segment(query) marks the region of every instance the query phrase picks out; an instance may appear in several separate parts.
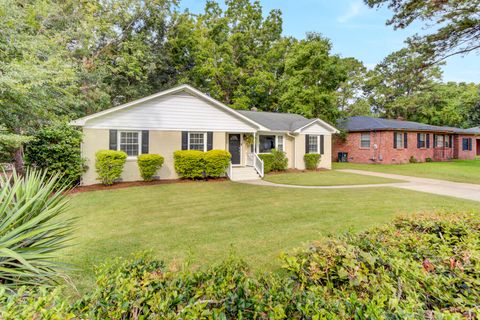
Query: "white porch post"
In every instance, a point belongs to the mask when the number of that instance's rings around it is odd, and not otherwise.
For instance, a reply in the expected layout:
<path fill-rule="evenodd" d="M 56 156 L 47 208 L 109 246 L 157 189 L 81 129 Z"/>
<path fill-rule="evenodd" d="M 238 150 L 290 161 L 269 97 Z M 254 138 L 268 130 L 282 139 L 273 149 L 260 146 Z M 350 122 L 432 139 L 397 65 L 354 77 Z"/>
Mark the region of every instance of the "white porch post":
<path fill-rule="evenodd" d="M 253 149 L 253 153 L 257 153 L 256 138 L 256 132 L 254 132 L 254 133 L 253 137 L 254 135 Z"/>

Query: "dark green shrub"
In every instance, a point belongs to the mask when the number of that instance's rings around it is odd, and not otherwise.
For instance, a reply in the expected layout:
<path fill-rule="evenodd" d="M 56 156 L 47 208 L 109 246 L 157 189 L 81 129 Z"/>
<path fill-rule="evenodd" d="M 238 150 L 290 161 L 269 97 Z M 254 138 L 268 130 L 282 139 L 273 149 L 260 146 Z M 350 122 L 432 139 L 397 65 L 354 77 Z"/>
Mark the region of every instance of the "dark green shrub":
<path fill-rule="evenodd" d="M 270 153 L 264 153 L 258 155 L 260 159 L 262 159 L 264 163 L 264 173 L 266 174 L 272 171 L 272 168 L 274 160 L 274 155 Z"/>
<path fill-rule="evenodd" d="M 433 162 L 432 158 L 428 157 L 424 160 L 426 160 L 426 162 Z"/>
<path fill-rule="evenodd" d="M 81 131 L 76 128 L 64 123 L 45 127 L 33 133 L 33 139 L 25 145 L 25 163 L 29 166 L 45 170 L 51 175 L 58 173 L 62 173 L 62 180 L 72 184 L 78 183 L 85 169 L 84 161 L 81 157 L 80 147 L 83 137 Z"/>
<path fill-rule="evenodd" d="M 204 152 L 196 150 L 182 150 L 174 152 L 174 167 L 178 175 L 183 178 L 194 179 L 204 178 L 205 166 Z"/>
<path fill-rule="evenodd" d="M 164 158 L 157 154 L 142 154 L 137 157 L 137 161 L 140 173 L 144 181 L 152 181 L 157 171 L 160 169 L 164 162 Z"/>
<path fill-rule="evenodd" d="M 416 163 L 419 161 L 412 155 L 409 159 L 409 163 Z"/>
<path fill-rule="evenodd" d="M 69 304 L 60 292 L 22 290 L 10 296 L 0 289 L 0 319 L 34 319 L 41 318 L 64 319 L 319 319 L 476 319 L 479 315 L 480 296 L 478 271 L 480 267 L 480 218 L 475 214 L 426 215 L 397 218 L 394 223 L 359 234 L 348 233 L 340 236 L 326 238 L 294 253 L 282 255 L 283 272 L 265 273 L 254 276 L 243 262 L 232 257 L 223 263 L 208 267 L 192 270 L 185 266 L 175 272 L 146 253 L 127 260 L 118 258 L 97 268 L 96 286 L 77 301 Z"/>
<path fill-rule="evenodd" d="M 321 156 L 320 154 L 314 153 L 309 153 L 304 155 L 304 160 L 306 169 L 311 170 L 316 170 L 318 167 L 320 162 Z"/>
<path fill-rule="evenodd" d="M 286 158 L 286 154 L 285 152 L 274 149 L 273 150 L 272 148 L 271 153 L 273 155 L 273 159 L 271 169 L 273 171 L 283 171 L 287 169 L 288 165 L 288 158 Z"/>
<path fill-rule="evenodd" d="M 126 161 L 127 155 L 124 151 L 106 150 L 101 150 L 96 153 L 96 171 L 98 175 L 98 179 L 105 185 L 111 185 L 120 178 Z"/>
<path fill-rule="evenodd" d="M 214 178 L 220 177 L 224 175 L 229 164 L 231 159 L 231 155 L 228 151 L 222 150 L 210 150 L 204 154 L 205 166 L 205 172 L 206 176 Z"/>

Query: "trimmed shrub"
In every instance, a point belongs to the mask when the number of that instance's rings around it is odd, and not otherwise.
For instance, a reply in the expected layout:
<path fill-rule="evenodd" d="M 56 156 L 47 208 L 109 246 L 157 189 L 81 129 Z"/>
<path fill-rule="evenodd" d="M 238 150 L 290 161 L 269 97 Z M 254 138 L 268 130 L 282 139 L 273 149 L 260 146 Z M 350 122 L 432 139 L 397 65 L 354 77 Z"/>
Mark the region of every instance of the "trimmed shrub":
<path fill-rule="evenodd" d="M 264 173 L 266 174 L 272 171 L 272 167 L 274 160 L 274 155 L 270 153 L 263 153 L 265 154 L 260 154 L 258 155 L 260 159 L 262 159 L 264 163 Z"/>
<path fill-rule="evenodd" d="M 409 159 L 409 163 L 416 163 L 419 161 L 412 155 Z"/>
<path fill-rule="evenodd" d="M 307 170 L 316 170 L 318 167 L 320 162 L 321 156 L 320 154 L 314 153 L 308 153 L 304 155 L 304 158 L 305 166 Z"/>
<path fill-rule="evenodd" d="M 287 169 L 288 165 L 288 158 L 286 158 L 286 153 L 282 151 L 280 151 L 276 149 L 272 149 L 271 152 L 273 156 L 273 160 L 271 170 L 274 171 L 283 171 Z"/>
<path fill-rule="evenodd" d="M 432 158 L 430 157 L 428 157 L 424 160 L 427 162 L 433 162 Z"/>
<path fill-rule="evenodd" d="M 137 157 L 137 162 L 139 169 L 141 175 L 144 181 L 152 181 L 155 174 L 160 169 L 164 162 L 164 158 L 157 154 L 142 154 Z"/>
<path fill-rule="evenodd" d="M 76 128 L 64 123 L 56 124 L 42 128 L 33 134 L 33 140 L 29 142 L 25 145 L 25 163 L 29 166 L 44 170 L 51 176 L 57 173 L 62 174 L 62 181 L 72 184 L 78 183 L 86 168 L 84 159 L 81 158 L 80 146 L 83 138 L 82 132 Z"/>
<path fill-rule="evenodd" d="M 141 254 L 127 260 L 119 258 L 107 262 L 96 269 L 97 282 L 94 288 L 72 304 L 57 291 L 23 290 L 8 296 L 0 285 L 0 319 L 32 319 L 36 318 L 75 319 L 240 319 L 477 319 L 480 312 L 480 296 L 478 271 L 480 267 L 480 219 L 478 215 L 453 213 L 446 215 L 419 215 L 396 219 L 394 223 L 359 234 L 348 233 L 340 236 L 331 236 L 290 254 L 281 256 L 283 272 L 265 273 L 254 276 L 245 263 L 232 257 L 222 263 L 193 270 L 183 266 L 176 272 L 148 254 Z"/>
<path fill-rule="evenodd" d="M 205 173 L 207 177 L 217 178 L 223 176 L 230 162 L 231 155 L 228 151 L 222 150 L 210 150 L 204 154 L 205 166 Z"/>
<path fill-rule="evenodd" d="M 101 150 L 96 153 L 96 161 L 95 165 L 99 180 L 105 185 L 111 185 L 120 178 L 123 171 L 124 166 L 126 162 L 127 155 L 124 151 L 106 150 Z"/>
<path fill-rule="evenodd" d="M 204 152 L 196 150 L 183 150 L 174 152 L 174 166 L 177 173 L 180 177 L 184 178 L 193 179 L 197 179 L 204 178 L 205 170 L 205 165 Z"/>

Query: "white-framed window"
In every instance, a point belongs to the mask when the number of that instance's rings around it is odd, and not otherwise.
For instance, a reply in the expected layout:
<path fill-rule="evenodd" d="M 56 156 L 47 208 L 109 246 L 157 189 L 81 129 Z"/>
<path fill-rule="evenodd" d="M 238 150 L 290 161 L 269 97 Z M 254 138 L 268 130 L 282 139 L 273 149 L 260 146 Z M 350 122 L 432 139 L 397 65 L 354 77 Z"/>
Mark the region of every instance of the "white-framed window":
<path fill-rule="evenodd" d="M 443 135 L 435 135 L 434 143 L 434 147 L 436 148 L 440 148 L 445 146 L 445 136 Z"/>
<path fill-rule="evenodd" d="M 207 141 L 205 132 L 189 132 L 188 135 L 188 149 L 191 150 L 195 150 L 206 151 L 207 147 L 206 145 Z"/>
<path fill-rule="evenodd" d="M 319 153 L 319 136 L 315 135 L 309 135 L 308 138 L 308 153 Z"/>
<path fill-rule="evenodd" d="M 280 151 L 284 151 L 285 148 L 284 143 L 284 136 L 282 135 L 259 135 L 259 139 L 258 148 L 259 153 L 267 153 L 271 152 L 272 149 L 276 149 Z"/>
<path fill-rule="evenodd" d="M 424 133 L 420 133 L 416 134 L 418 135 L 418 143 L 417 147 L 420 148 L 426 148 L 426 134 Z"/>
<path fill-rule="evenodd" d="M 402 132 L 395 132 L 395 136 L 396 146 L 397 149 L 403 149 L 404 147 L 404 133 Z"/>
<path fill-rule="evenodd" d="M 276 143 L 277 150 L 282 151 L 284 151 L 284 137 L 280 135 L 275 136 L 277 137 L 277 145 Z"/>
<path fill-rule="evenodd" d="M 138 156 L 141 152 L 141 132 L 137 131 L 119 131 L 118 138 L 118 146 L 119 150 L 124 151 L 128 157 L 134 157 Z"/>
<path fill-rule="evenodd" d="M 366 132 L 368 133 L 361 133 L 360 146 L 362 148 L 370 148 L 370 132 Z"/>

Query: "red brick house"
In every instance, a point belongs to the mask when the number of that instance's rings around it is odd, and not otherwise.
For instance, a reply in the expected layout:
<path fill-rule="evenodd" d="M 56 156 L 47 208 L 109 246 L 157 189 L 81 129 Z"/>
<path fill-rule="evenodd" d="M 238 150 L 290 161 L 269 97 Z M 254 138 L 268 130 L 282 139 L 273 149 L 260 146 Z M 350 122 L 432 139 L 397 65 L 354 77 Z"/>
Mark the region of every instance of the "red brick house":
<path fill-rule="evenodd" d="M 454 159 L 474 159 L 480 155 L 480 129 L 476 128 L 466 129 L 435 126 L 408 121 L 393 120 L 361 116 L 356 116 L 339 121 L 337 127 L 347 132 L 346 138 L 342 139 L 338 136 L 334 139 L 332 156 L 334 161 L 346 161 L 356 163 L 378 163 L 382 164 L 403 163 L 408 163 L 412 157 L 421 162 L 429 160 L 436 161 L 444 161 Z"/>

